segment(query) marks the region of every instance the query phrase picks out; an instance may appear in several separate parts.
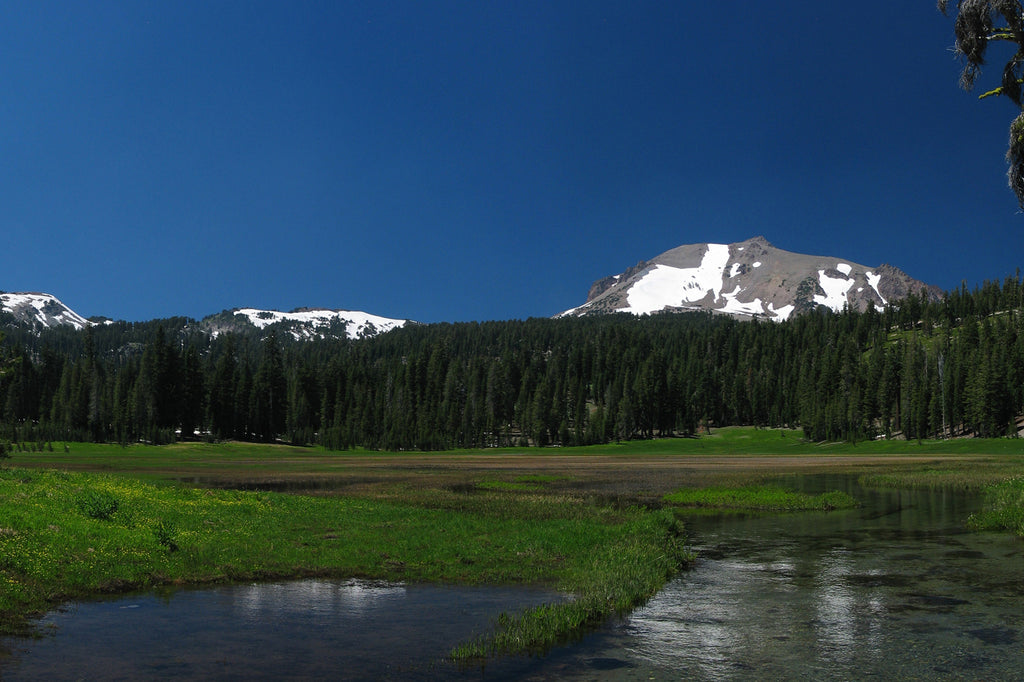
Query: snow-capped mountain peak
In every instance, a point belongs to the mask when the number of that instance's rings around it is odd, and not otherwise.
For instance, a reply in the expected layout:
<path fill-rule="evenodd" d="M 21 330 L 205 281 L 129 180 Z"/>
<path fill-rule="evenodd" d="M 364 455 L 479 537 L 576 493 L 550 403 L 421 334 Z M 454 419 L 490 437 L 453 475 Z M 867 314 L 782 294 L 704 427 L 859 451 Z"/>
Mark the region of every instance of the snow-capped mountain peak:
<path fill-rule="evenodd" d="M 333 336 L 344 336 L 351 339 L 370 337 L 405 325 L 409 320 L 387 318 L 359 311 L 316 308 L 298 308 L 289 312 L 251 308 L 240 308 L 227 311 L 207 318 L 203 321 L 214 335 L 235 329 L 240 325 L 250 325 L 260 329 L 278 325 L 297 339 Z"/>
<path fill-rule="evenodd" d="M 559 316 L 614 312 L 627 312 L 639 315 L 662 311 L 707 310 L 744 317 L 759 317 L 777 320 L 787 319 L 790 315 L 823 306 L 838 312 L 847 306 L 861 311 L 870 306 L 881 309 L 890 301 L 925 288 L 933 298 L 940 294 L 938 289 L 911 278 L 896 268 L 886 265 L 872 268 L 839 258 L 802 255 L 777 249 L 761 236 L 746 241 L 727 245 L 707 243 L 680 246 L 614 276 L 599 280 L 592 285 L 586 304 L 563 312 Z"/>
<path fill-rule="evenodd" d="M 198 325 L 214 336 L 229 331 L 262 330 L 272 325 L 299 340 L 317 338 L 367 338 L 406 325 L 408 320 L 388 318 L 358 311 L 316 308 L 298 308 L 289 312 L 251 308 L 237 308 L 206 317 Z M 88 320 L 69 308 L 53 295 L 34 292 L 0 293 L 0 312 L 13 316 L 15 323 L 39 330 L 67 326 L 78 330 L 111 321 L 104 318 L 102 323 Z"/>
<path fill-rule="evenodd" d="M 17 293 L 0 293 L 0 311 L 11 314 L 21 323 L 46 328 L 68 325 L 78 329 L 83 329 L 93 324 L 69 308 L 53 295 L 39 292 L 19 292 Z"/>

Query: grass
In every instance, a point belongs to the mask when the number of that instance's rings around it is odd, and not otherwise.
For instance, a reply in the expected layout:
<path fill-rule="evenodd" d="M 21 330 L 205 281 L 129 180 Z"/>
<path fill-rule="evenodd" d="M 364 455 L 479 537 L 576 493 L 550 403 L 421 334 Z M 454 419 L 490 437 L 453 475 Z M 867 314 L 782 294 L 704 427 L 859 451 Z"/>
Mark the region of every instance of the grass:
<path fill-rule="evenodd" d="M 481 481 L 476 484 L 477 488 L 483 490 L 528 491 L 538 491 L 543 489 L 545 485 L 560 481 L 569 480 L 568 476 L 549 475 L 537 474 L 518 475 L 512 480 L 485 480 Z"/>
<path fill-rule="evenodd" d="M 902 487 L 981 487 L 1024 475 L 1024 441 L 1010 439 L 907 442 L 809 443 L 794 431 L 728 427 L 698 438 L 677 438 L 576 448 L 521 448 L 425 453 L 328 452 L 318 448 L 236 443 L 182 443 L 168 446 L 72 444 L 55 452 L 16 453 L 6 463 L 19 468 L 0 469 L 0 634 L 31 631 L 32 617 L 67 599 L 162 585 L 317 576 L 474 584 L 542 584 L 571 595 L 573 599 L 503 616 L 494 631 L 459 647 L 454 654 L 463 659 L 509 652 L 541 651 L 616 613 L 642 603 L 689 559 L 675 507 L 770 510 L 839 508 L 850 502 L 834 495 L 810 496 L 785 491 L 771 483 L 779 474 L 837 469 L 864 472 L 866 484 Z M 1009 528 L 1024 535 L 1024 486 L 1017 481 L 991 492 L 991 514 L 971 520 L 976 528 Z M 294 485 L 303 495 L 264 492 Z M 230 490 L 191 488 L 185 485 L 235 487 Z"/>
<path fill-rule="evenodd" d="M 541 652 L 586 628 L 600 623 L 610 614 L 627 612 L 652 596 L 677 571 L 680 564 L 692 558 L 684 546 L 680 525 L 671 513 L 662 511 L 629 518 L 623 525 L 622 532 L 599 543 L 573 542 L 579 553 L 579 559 L 566 566 L 562 586 L 576 596 L 569 602 L 535 607 L 518 614 L 503 614 L 498 621 L 497 631 L 456 647 L 452 656 L 458 660 L 476 659 L 506 653 Z"/>
<path fill-rule="evenodd" d="M 692 438 L 672 438 L 564 449 L 570 451 L 579 450 L 596 454 L 605 454 L 624 451 L 637 455 L 690 455 L 713 454 L 744 455 L 929 455 L 941 454 L 958 455 L 1024 455 L 1024 440 L 1007 438 L 993 439 L 964 438 L 940 440 L 876 440 L 855 442 L 813 442 L 805 439 L 801 430 L 778 429 L 764 429 L 749 427 L 727 427 L 713 430 L 711 434 Z"/>
<path fill-rule="evenodd" d="M 629 457 L 727 455 L 733 456 L 790 455 L 885 455 L 908 456 L 957 455 L 1014 455 L 1024 458 L 1024 440 L 1007 438 L 993 439 L 967 438 L 923 441 L 877 440 L 854 443 L 838 442 L 810 442 L 803 438 L 802 431 L 745 427 L 713 429 L 712 434 L 689 438 L 669 438 L 589 446 L 549 448 L 496 448 L 419 453 L 372 452 L 360 449 L 338 452 L 315 447 L 302 447 L 234 442 L 218 443 L 191 442 L 162 446 L 136 444 L 126 447 L 111 444 L 71 443 L 67 453 L 58 445 L 54 452 L 15 453 L 11 461 L 27 465 L 85 469 L 103 469 L 159 478 L 172 468 L 186 469 L 194 476 L 219 472 L 227 468 L 254 474 L 270 470 L 279 470 L 282 460 L 288 461 L 290 473 L 327 472 L 343 468 L 346 461 L 370 455 L 378 459 L 403 458 L 418 454 L 426 458 L 447 457 L 492 457 L 505 458 L 526 455 L 549 456 L 624 456 Z"/>
<path fill-rule="evenodd" d="M 986 458 L 960 462 L 946 462 L 939 466 L 909 467 L 896 467 L 890 471 L 870 473 L 860 477 L 861 484 L 870 487 L 901 489 L 935 489 L 950 488 L 976 492 L 1015 477 L 1024 475 L 1024 462 L 1019 458 Z"/>
<path fill-rule="evenodd" d="M 0 481 L 0 635 L 30 632 L 32 617 L 63 601 L 100 593 L 150 588 L 159 585 L 315 576 L 474 584 L 545 584 L 574 596 L 574 600 L 504 617 L 497 631 L 455 652 L 462 657 L 501 652 L 537 651 L 564 639 L 580 627 L 635 606 L 658 590 L 688 559 L 679 525 L 670 510 L 618 509 L 595 505 L 583 498 L 476 490 L 468 494 L 436 489 L 390 490 L 373 498 L 307 496 L 259 492 L 201 490 L 107 475 L 49 470 L 2 469 Z"/>
<path fill-rule="evenodd" d="M 849 494 L 837 491 L 814 495 L 786 490 L 775 486 L 747 486 L 736 488 L 721 488 L 723 487 L 678 490 L 663 497 L 666 503 L 682 507 L 730 510 L 783 512 L 800 511 L 828 511 L 858 507 L 858 502 Z"/>
<path fill-rule="evenodd" d="M 1024 477 L 1017 477 L 991 486 L 987 489 L 984 507 L 982 511 L 972 515 L 968 522 L 970 527 L 977 530 L 1010 531 L 1024 538 Z"/>

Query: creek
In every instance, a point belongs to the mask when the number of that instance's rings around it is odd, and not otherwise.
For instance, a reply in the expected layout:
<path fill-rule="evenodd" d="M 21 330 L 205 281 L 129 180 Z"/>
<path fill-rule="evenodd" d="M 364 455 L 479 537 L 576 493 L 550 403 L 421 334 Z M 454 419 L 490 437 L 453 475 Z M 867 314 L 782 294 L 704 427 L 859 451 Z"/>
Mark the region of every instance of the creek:
<path fill-rule="evenodd" d="M 963 522 L 979 505 L 978 496 L 952 491 L 886 491 L 861 488 L 853 476 L 807 476 L 786 480 L 788 486 L 813 493 L 836 489 L 848 491 L 864 504 L 856 510 L 825 513 L 694 516 L 686 522 L 699 561 L 638 610 L 542 657 L 518 657 L 491 662 L 483 669 L 458 670 L 443 659 L 453 644 L 485 631 L 499 612 L 559 598 L 549 593 L 521 589 L 444 587 L 325 581 L 230 586 L 77 604 L 48 615 L 43 624 L 56 626 L 55 634 L 42 640 L 6 642 L 16 653 L 0 666 L 2 679 L 133 678 L 144 677 L 394 679 L 686 679 L 709 680 L 800 679 L 1018 679 L 1024 676 L 1022 605 L 1024 601 L 1024 543 L 1009 535 L 968 532 Z"/>
<path fill-rule="evenodd" d="M 1020 618 L 1024 597 L 1024 543 L 1009 534 L 973 533 L 965 527 L 965 519 L 980 507 L 980 497 L 953 491 L 886 491 L 861 488 L 853 476 L 807 476 L 784 482 L 810 493 L 841 489 L 855 496 L 864 506 L 848 511 L 761 516 L 721 515 L 694 517 L 687 522 L 699 562 L 626 619 L 592 635 L 548 665 L 559 665 L 561 678 L 593 678 L 571 670 L 596 659 L 608 668 L 604 679 L 784 680 L 919 679 L 1024 679 L 1024 621 Z"/>

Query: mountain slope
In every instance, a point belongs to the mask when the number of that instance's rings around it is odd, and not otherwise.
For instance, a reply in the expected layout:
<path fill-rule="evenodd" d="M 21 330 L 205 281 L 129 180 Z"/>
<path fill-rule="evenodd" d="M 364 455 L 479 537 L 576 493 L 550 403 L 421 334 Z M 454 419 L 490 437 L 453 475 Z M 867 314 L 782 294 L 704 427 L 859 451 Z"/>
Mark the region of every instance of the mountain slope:
<path fill-rule="evenodd" d="M 272 326 L 298 340 L 316 338 L 367 338 L 406 325 L 408 320 L 387 318 L 358 311 L 311 308 L 299 308 L 287 313 L 253 308 L 239 308 L 206 317 L 195 326 L 213 336 L 230 331 L 244 333 L 258 331 Z M 92 318 L 92 322 L 72 310 L 51 294 L 32 292 L 0 293 L 0 313 L 6 313 L 13 317 L 13 323 L 34 330 L 69 327 L 79 330 L 97 324 L 110 323 L 107 318 Z"/>
<path fill-rule="evenodd" d="M 340 310 L 319 308 L 298 308 L 289 312 L 248 308 L 240 308 L 223 312 L 203 319 L 200 324 L 215 336 L 230 331 L 241 332 L 270 327 L 292 335 L 296 340 L 315 338 L 367 338 L 406 325 L 408 320 L 386 318 L 359 311 Z"/>
<path fill-rule="evenodd" d="M 0 293 L 0 311 L 12 315 L 17 323 L 37 328 L 49 328 L 67 325 L 79 329 L 83 329 L 91 324 L 90 322 L 69 308 L 54 296 L 50 294 L 35 292 L 22 292 L 18 293 Z"/>
<path fill-rule="evenodd" d="M 940 290 L 910 277 L 898 269 L 888 265 L 871 268 L 844 259 L 797 254 L 776 248 L 761 236 L 746 241 L 727 245 L 706 243 L 680 246 L 616 275 L 599 280 L 592 285 L 585 304 L 564 312 L 558 316 L 619 312 L 628 312 L 639 315 L 663 311 L 705 310 L 745 317 L 759 317 L 781 320 L 823 305 L 838 312 L 846 306 L 863 311 L 870 305 L 880 309 L 887 303 L 924 289 L 936 300 L 941 294 Z"/>

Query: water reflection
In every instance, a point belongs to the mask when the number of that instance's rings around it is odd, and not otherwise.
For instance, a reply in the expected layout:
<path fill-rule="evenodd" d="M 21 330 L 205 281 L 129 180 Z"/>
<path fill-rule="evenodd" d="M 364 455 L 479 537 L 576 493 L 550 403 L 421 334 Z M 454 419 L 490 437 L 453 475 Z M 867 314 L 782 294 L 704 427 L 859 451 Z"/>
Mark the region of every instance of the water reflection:
<path fill-rule="evenodd" d="M 453 646 L 488 631 L 499 613 L 564 598 L 543 589 L 407 585 L 361 581 L 323 581 L 315 580 L 186 590 L 169 595 L 142 594 L 116 600 L 80 603 L 46 616 L 43 625 L 55 627 L 55 635 L 41 640 L 9 640 L 4 643 L 17 651 L 11 660 L 0 659 L 0 677 L 4 680 L 75 679 L 275 679 L 389 680 L 478 679 L 480 670 L 459 670 L 446 659 Z M 512 660 L 499 675 L 516 678 L 524 666 Z"/>
<path fill-rule="evenodd" d="M 401 584 L 360 581 L 337 582 L 333 581 L 301 581 L 270 584 L 256 584 L 238 587 L 226 593 L 240 615 L 249 619 L 291 612 L 311 614 L 339 614 L 358 616 L 372 609 L 386 609 L 399 603 L 407 594 L 406 586 Z"/>
<path fill-rule="evenodd" d="M 963 523 L 979 501 L 951 491 L 907 492 L 861 490 L 852 478 L 825 482 L 811 479 L 800 482 L 810 492 L 844 488 L 866 502 L 864 508 L 847 512 L 759 517 L 695 517 L 690 525 L 701 560 L 633 615 L 561 656 L 581 660 L 597 652 L 626 662 L 624 669 L 605 678 L 633 679 L 675 677 L 710 680 L 757 679 L 861 679 L 875 676 L 887 679 L 1018 679 L 1024 676 L 1024 657 L 1020 653 L 1019 605 L 1024 597 L 1024 570 L 1020 541 L 1009 536 L 968 533 Z"/>

